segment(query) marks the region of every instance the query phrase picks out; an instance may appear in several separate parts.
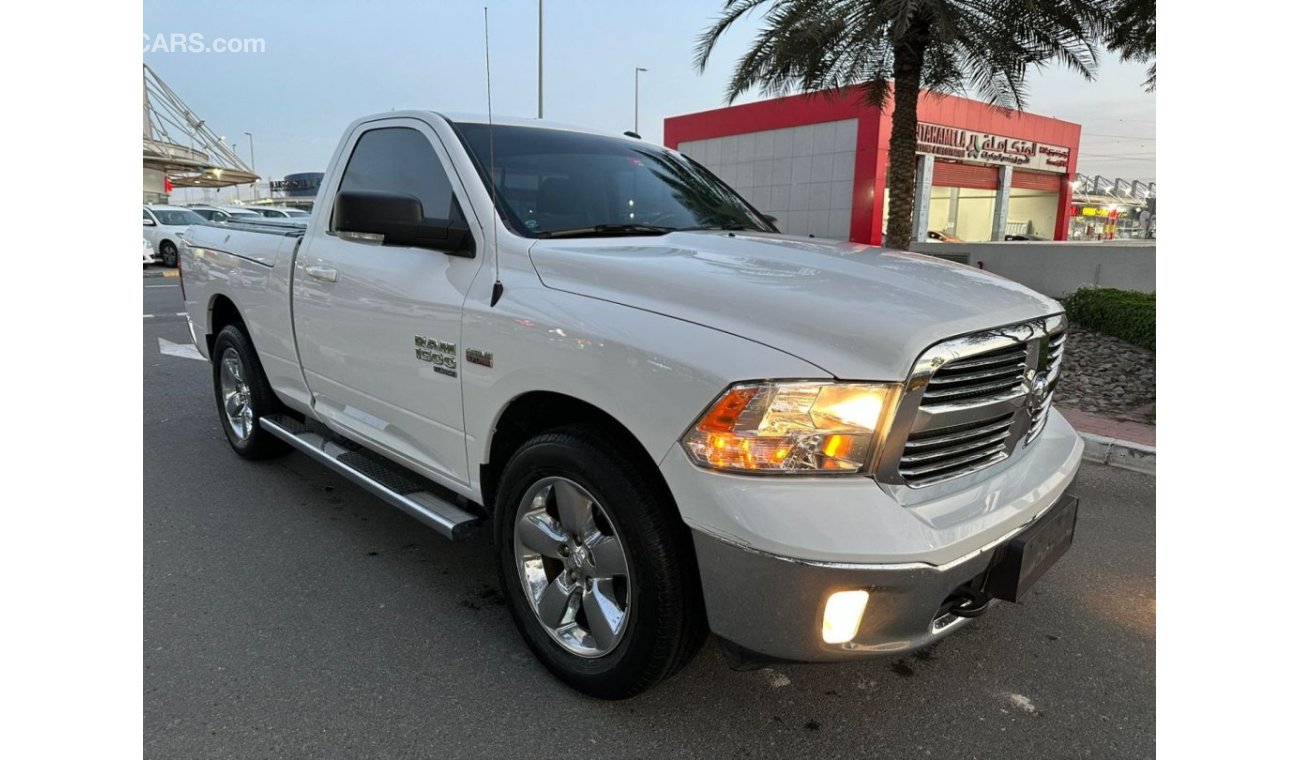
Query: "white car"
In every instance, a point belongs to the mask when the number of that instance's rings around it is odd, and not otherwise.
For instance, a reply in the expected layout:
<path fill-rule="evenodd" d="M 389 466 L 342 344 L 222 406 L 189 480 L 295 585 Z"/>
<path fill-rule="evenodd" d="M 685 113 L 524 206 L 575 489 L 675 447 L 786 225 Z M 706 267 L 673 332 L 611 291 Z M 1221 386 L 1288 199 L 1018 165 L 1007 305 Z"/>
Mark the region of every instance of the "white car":
<path fill-rule="evenodd" d="M 289 219 L 297 219 L 306 220 L 310 215 L 309 213 L 300 209 L 266 206 L 250 207 L 264 217 L 270 218 Z"/>
<path fill-rule="evenodd" d="M 173 267 L 177 265 L 179 252 L 187 230 L 194 224 L 202 223 L 204 219 L 189 209 L 175 206 L 157 205 L 145 205 L 143 209 L 143 226 L 144 238 L 149 241 L 153 249 L 158 255 L 165 266 Z"/>
<path fill-rule="evenodd" d="M 225 206 L 218 209 L 228 215 L 226 221 L 256 221 L 264 217 L 251 209 L 246 207 L 232 206 Z"/>
<path fill-rule="evenodd" d="M 149 264 L 158 263 L 159 260 L 156 255 L 151 244 L 148 239 L 143 239 L 143 266 L 147 267 Z"/>
<path fill-rule="evenodd" d="M 528 647 L 559 679 L 592 696 L 624 699 L 682 668 L 712 629 L 731 665 L 899 656 L 958 630 L 998 599 L 1016 603 L 1072 544 L 1078 502 L 1068 490 L 1080 466 L 1084 443 L 1051 403 L 1067 339 L 1061 304 L 1001 277 L 927 256 L 782 234 L 740 195 L 681 154 L 643 141 L 541 122 L 405 111 L 364 118 L 348 127 L 325 174 L 318 206 L 306 225 L 196 226 L 183 251 L 182 284 L 191 338 L 211 364 L 218 420 L 235 454 L 259 460 L 297 449 L 452 540 L 486 530 L 505 604 Z M 971 635 L 996 633 L 1029 617 L 1011 615 Z M 299 477 L 286 469 L 259 473 L 260 478 Z M 1051 593 L 1070 593 L 1079 583 L 1056 583 Z M 1024 653 L 1002 645 L 1009 662 Z"/>

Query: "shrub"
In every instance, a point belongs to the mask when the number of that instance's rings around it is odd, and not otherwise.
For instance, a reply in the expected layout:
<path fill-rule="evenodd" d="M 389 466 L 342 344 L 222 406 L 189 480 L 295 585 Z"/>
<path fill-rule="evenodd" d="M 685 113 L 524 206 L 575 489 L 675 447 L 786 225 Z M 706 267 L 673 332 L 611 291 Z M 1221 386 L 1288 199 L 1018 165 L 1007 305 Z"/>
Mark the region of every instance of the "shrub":
<path fill-rule="evenodd" d="M 1156 347 L 1156 294 L 1109 288 L 1082 288 L 1061 300 L 1071 324 L 1097 331 L 1154 351 Z"/>

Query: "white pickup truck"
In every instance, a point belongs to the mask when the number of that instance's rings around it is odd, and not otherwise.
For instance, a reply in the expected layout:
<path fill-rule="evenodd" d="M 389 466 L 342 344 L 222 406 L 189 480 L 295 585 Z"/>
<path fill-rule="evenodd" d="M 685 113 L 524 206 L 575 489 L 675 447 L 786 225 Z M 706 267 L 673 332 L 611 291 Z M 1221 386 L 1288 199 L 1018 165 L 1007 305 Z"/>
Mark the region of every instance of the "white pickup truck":
<path fill-rule="evenodd" d="M 898 654 L 932 643 L 1000 600 L 1018 601 L 1072 541 L 1078 501 L 1066 493 L 1081 463 L 1082 441 L 1051 405 L 1067 332 L 1060 304 L 1005 279 L 925 256 L 787 235 L 699 164 L 661 146 L 544 122 L 392 111 L 350 125 L 328 167 L 314 213 L 306 224 L 224 222 L 193 226 L 182 253 L 182 284 L 193 342 L 212 363 L 216 409 L 234 452 L 254 460 L 298 449 L 454 540 L 488 530 L 508 607 L 527 645 L 554 674 L 585 694 L 617 699 L 641 692 L 686 665 L 711 629 L 734 668 L 774 661 L 829 661 Z"/>

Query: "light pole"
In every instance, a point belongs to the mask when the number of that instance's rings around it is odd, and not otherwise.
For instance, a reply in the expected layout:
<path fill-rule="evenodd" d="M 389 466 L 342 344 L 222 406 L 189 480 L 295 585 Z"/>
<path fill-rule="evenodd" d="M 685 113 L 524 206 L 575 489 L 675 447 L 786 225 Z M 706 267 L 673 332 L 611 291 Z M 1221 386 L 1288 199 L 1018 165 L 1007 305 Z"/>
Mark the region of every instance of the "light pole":
<path fill-rule="evenodd" d="M 538 0 L 538 101 L 537 103 L 539 120 L 543 118 L 543 0 Z"/>
<path fill-rule="evenodd" d="M 633 132 L 639 135 L 639 77 L 640 73 L 648 71 L 648 68 L 636 67 L 634 77 L 635 77 L 634 94 L 634 127 Z"/>
<path fill-rule="evenodd" d="M 243 133 L 249 137 L 250 155 L 250 163 L 254 178 L 252 185 L 253 200 L 257 200 L 257 186 L 254 149 L 253 134 L 247 131 Z"/>

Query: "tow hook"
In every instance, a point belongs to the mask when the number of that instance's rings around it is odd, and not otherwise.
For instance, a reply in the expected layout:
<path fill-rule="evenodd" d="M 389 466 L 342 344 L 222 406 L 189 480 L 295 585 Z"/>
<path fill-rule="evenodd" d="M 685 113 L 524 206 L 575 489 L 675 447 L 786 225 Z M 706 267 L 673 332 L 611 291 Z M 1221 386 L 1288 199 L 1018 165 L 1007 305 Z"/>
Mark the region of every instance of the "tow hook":
<path fill-rule="evenodd" d="M 967 618 L 972 618 L 980 616 L 988 610 L 992 598 L 983 590 L 968 586 L 963 586 L 955 590 L 950 596 L 948 601 L 952 606 L 948 607 L 947 612 L 958 617 Z"/>

